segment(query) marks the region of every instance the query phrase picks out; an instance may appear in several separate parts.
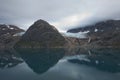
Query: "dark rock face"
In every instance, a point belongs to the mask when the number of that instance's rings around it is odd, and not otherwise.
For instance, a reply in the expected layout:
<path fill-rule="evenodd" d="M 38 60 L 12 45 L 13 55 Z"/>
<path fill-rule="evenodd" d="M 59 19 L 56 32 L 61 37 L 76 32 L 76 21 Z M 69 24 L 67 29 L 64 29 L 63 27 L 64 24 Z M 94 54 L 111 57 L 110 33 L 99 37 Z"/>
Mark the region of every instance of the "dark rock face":
<path fill-rule="evenodd" d="M 24 32 L 24 30 L 17 27 L 18 26 L 10 25 L 0 24 L 0 36 L 5 34 L 9 34 L 13 35 L 17 33 Z"/>
<path fill-rule="evenodd" d="M 100 22 L 96 23 L 96 24 L 84 27 L 72 29 L 68 30 L 67 32 L 75 33 L 80 32 L 88 31 L 92 33 L 96 32 L 96 28 L 97 30 L 97 32 L 102 32 L 109 31 L 120 30 L 120 20 L 107 20 L 109 21 Z"/>
<path fill-rule="evenodd" d="M 25 31 L 21 29 L 16 26 L 12 25 L 10 25 L 0 24 L 0 48 L 9 48 L 13 47 L 13 45 L 19 40 L 20 36 L 15 35 L 17 34 Z"/>
<path fill-rule="evenodd" d="M 64 37 L 58 32 L 56 28 L 45 21 L 43 20 L 39 20 L 35 22 L 26 32 L 22 37 L 21 40 L 17 43 L 15 47 L 22 47 L 26 48 L 24 47 L 29 48 L 35 48 L 39 47 L 37 48 L 46 47 L 60 47 L 65 45 L 66 41 Z"/>
<path fill-rule="evenodd" d="M 73 29 L 72 29 L 67 32 L 79 32 L 90 31 L 87 33 L 88 37 L 88 42 L 87 40 L 85 44 L 87 47 L 88 45 L 92 47 L 92 46 L 95 47 L 97 46 L 95 45 L 100 46 L 104 47 L 102 46 L 112 47 L 120 47 L 120 20 L 109 20 L 105 22 L 100 22 L 96 24 L 93 26 L 88 26 L 83 28 Z M 83 42 L 82 43 L 86 41 L 84 41 L 83 40 L 79 43 Z"/>

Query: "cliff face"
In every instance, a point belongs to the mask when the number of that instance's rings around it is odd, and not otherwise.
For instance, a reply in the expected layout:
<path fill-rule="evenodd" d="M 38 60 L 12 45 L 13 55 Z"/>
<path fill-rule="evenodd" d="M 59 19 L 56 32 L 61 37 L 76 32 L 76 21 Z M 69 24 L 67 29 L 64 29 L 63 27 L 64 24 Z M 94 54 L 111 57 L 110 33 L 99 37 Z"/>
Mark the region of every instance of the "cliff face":
<path fill-rule="evenodd" d="M 16 26 L 12 25 L 10 25 L 0 24 L 0 48 L 12 48 L 15 43 L 19 40 L 20 36 L 15 35 L 17 34 L 25 31 L 21 29 Z"/>
<path fill-rule="evenodd" d="M 37 21 L 31 26 L 30 27 L 22 37 L 19 42 L 15 45 L 15 47 L 30 48 L 42 48 L 46 47 L 44 48 L 49 47 L 47 48 L 52 47 L 63 47 L 65 45 L 66 41 L 64 37 L 58 32 L 56 28 L 45 21 L 43 20 L 39 20 Z"/>
<path fill-rule="evenodd" d="M 91 26 L 87 26 L 82 28 L 79 28 L 68 30 L 68 32 L 89 32 L 87 33 L 88 37 L 88 41 L 85 42 L 83 39 L 80 43 L 86 42 L 85 43 L 84 45 L 93 47 L 97 47 L 99 46 L 104 47 L 102 46 L 107 47 L 120 47 L 120 20 L 107 20 L 109 21 L 100 22 L 92 26 L 91 24 Z"/>

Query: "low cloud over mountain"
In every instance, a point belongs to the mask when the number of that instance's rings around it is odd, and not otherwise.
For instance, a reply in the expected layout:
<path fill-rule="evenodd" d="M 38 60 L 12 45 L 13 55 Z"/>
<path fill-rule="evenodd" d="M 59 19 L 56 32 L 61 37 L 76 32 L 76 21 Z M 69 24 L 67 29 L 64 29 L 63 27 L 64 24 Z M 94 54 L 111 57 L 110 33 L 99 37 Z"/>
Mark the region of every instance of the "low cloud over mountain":
<path fill-rule="evenodd" d="M 111 19 L 120 19 L 120 8 L 119 10 L 120 5 L 120 1 L 118 0 L 90 0 L 92 1 L 86 0 L 50 0 L 52 1 L 46 0 L 0 0 L 0 23 L 14 24 L 20 26 L 25 29 L 27 29 L 35 20 L 40 19 L 40 18 L 45 20 L 56 26 L 60 31 L 65 31 L 71 28 L 75 27 L 79 25 L 79 26 L 83 26 L 91 24 L 93 24 L 96 22 Z"/>

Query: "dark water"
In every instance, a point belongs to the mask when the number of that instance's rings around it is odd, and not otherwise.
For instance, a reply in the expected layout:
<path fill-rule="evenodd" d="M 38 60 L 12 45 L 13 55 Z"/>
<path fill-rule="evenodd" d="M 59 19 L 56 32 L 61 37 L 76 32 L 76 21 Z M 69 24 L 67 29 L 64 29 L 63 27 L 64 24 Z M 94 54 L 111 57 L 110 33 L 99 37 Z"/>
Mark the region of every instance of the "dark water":
<path fill-rule="evenodd" d="M 63 49 L 23 49 L 21 50 L 1 50 L 0 53 L 0 80 L 120 80 L 120 50 L 118 49 L 97 49 L 89 50 L 79 49 L 71 50 L 67 51 Z"/>

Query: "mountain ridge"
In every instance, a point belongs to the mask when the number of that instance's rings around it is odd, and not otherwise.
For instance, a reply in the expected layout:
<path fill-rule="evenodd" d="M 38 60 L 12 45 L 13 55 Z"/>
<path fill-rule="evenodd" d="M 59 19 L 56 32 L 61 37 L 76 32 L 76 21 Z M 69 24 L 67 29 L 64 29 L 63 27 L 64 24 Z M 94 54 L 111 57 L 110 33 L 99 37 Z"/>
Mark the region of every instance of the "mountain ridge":
<path fill-rule="evenodd" d="M 34 48 L 42 48 L 49 47 L 47 48 L 54 47 L 62 47 L 66 44 L 66 40 L 65 39 L 54 26 L 50 25 L 49 23 L 45 21 L 40 19 L 41 20 L 37 20 L 34 24 L 29 27 L 29 28 L 21 38 L 17 44 L 16 43 L 15 47 L 24 47 L 24 48 L 26 47 L 31 48 L 29 47 Z"/>
<path fill-rule="evenodd" d="M 0 24 L 0 48 L 12 48 L 16 42 L 20 39 L 20 36 L 16 35 L 17 34 L 23 32 L 24 32 L 24 30 L 19 28 L 20 27 L 18 27 L 14 25 Z"/>
<path fill-rule="evenodd" d="M 120 47 L 120 20 L 109 20 L 107 21 L 99 22 L 94 25 L 84 27 L 80 28 L 73 29 L 66 31 L 69 32 L 74 33 L 79 32 L 83 32 L 88 31 L 87 36 L 87 38 L 85 38 L 89 41 L 85 42 L 84 46 L 85 44 L 85 46 L 98 47 Z M 84 42 L 83 40 L 80 42 Z"/>
<path fill-rule="evenodd" d="M 40 19 L 35 22 L 34 23 L 34 24 L 30 26 L 28 30 L 24 33 L 24 30 L 23 30 L 16 26 L 12 25 L 0 25 L 0 48 L 4 47 L 4 48 L 8 47 L 13 48 L 11 47 L 18 48 L 72 48 L 77 47 L 94 48 L 98 48 L 109 47 L 120 48 L 120 20 L 110 20 L 97 23 L 94 25 L 89 26 L 81 28 L 76 29 L 72 29 L 67 32 L 70 33 L 70 32 L 72 33 L 70 37 L 69 34 L 66 35 L 65 34 L 61 34 L 55 27 L 51 25 L 46 21 Z M 71 32 L 78 32 L 78 31 L 86 34 L 84 38 L 79 38 L 78 34 L 76 34 L 78 37 L 73 36 L 74 34 L 74 33 Z"/>

